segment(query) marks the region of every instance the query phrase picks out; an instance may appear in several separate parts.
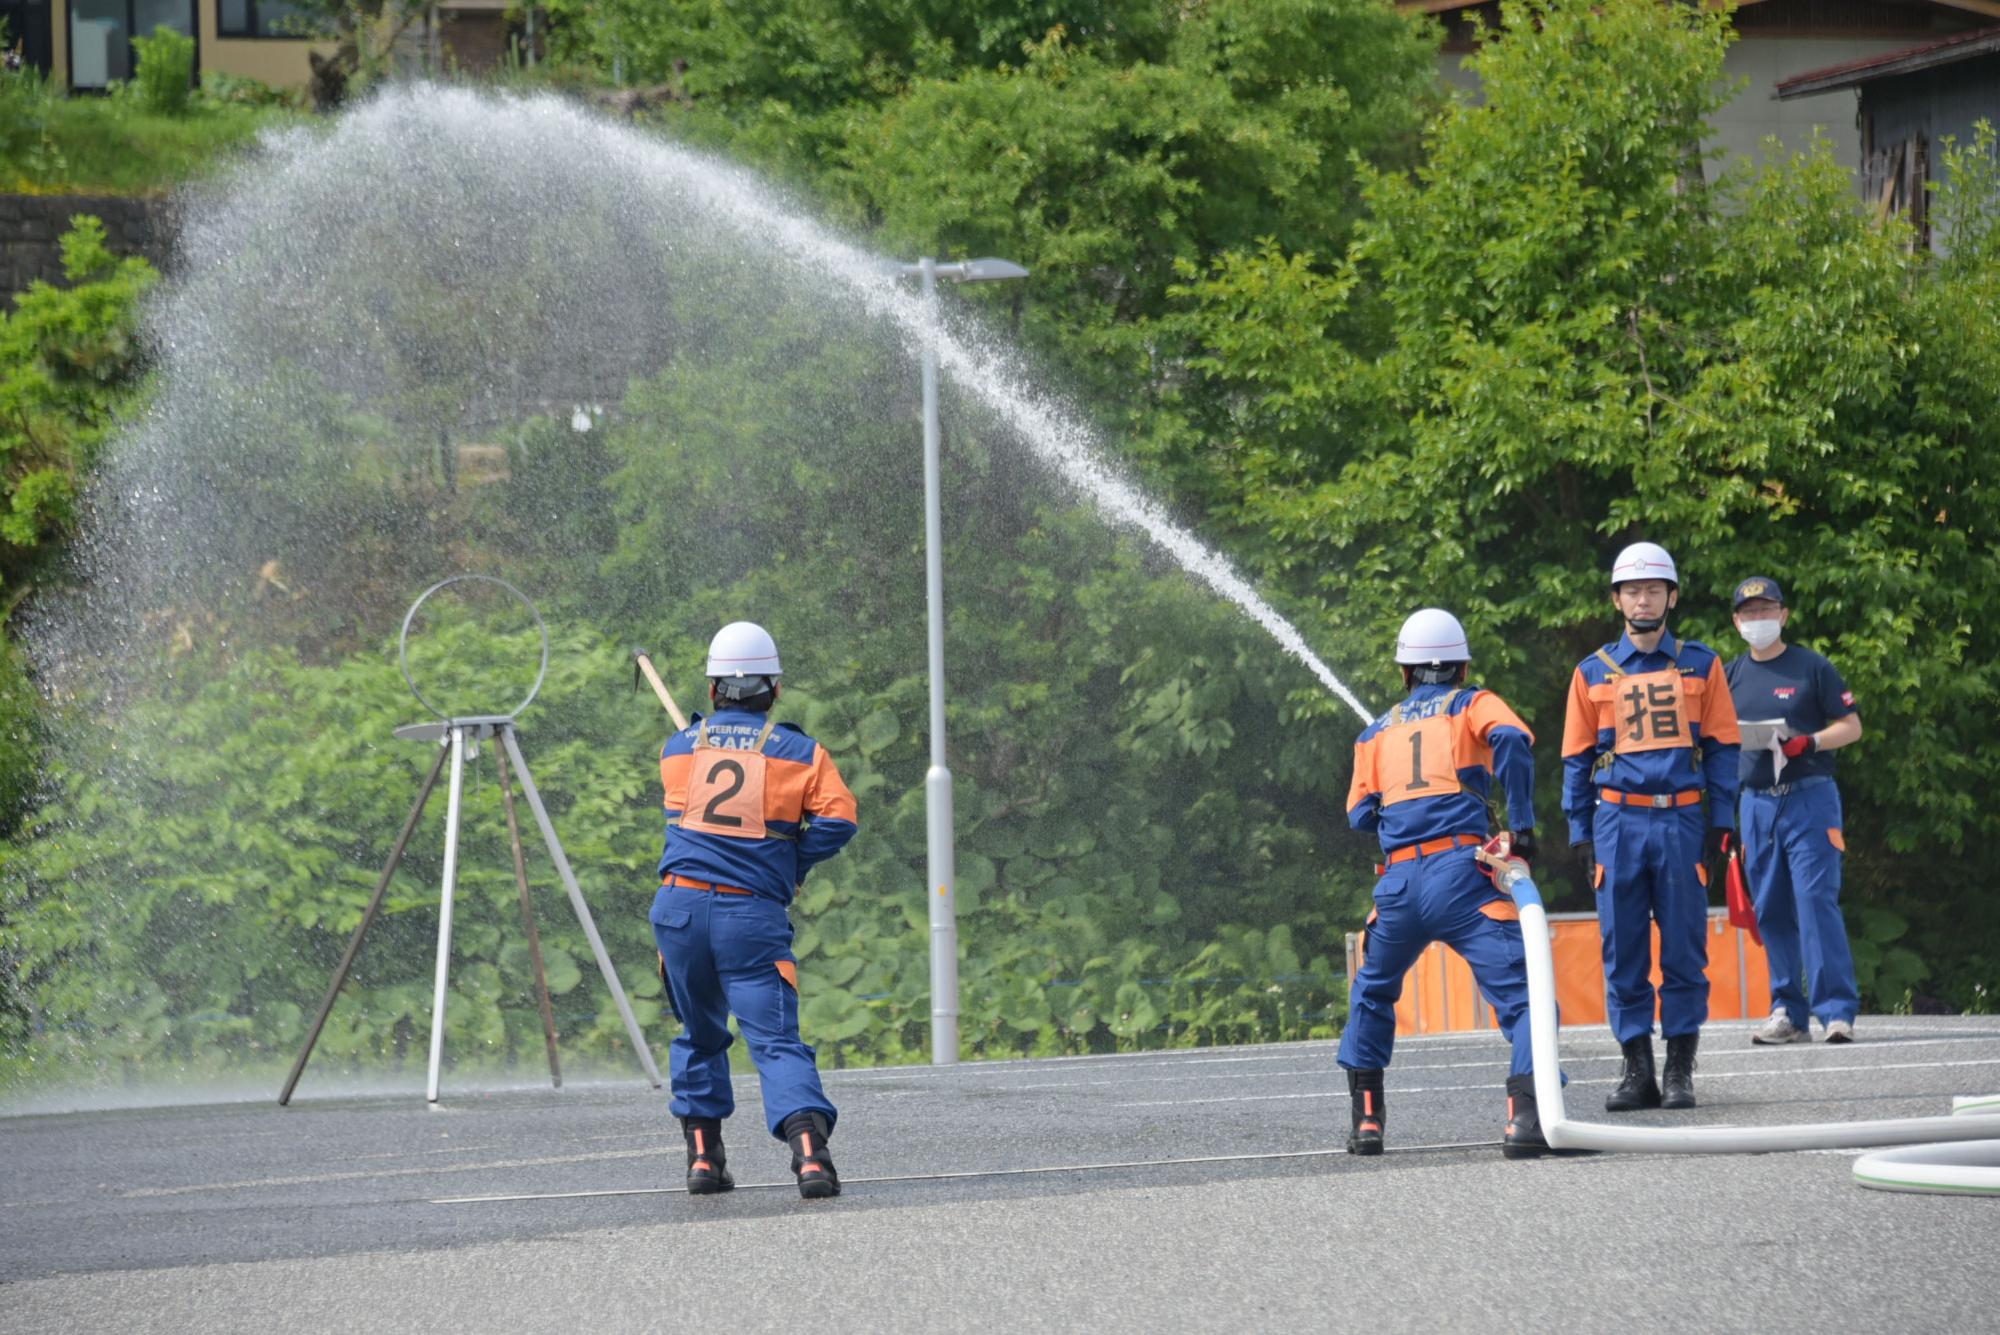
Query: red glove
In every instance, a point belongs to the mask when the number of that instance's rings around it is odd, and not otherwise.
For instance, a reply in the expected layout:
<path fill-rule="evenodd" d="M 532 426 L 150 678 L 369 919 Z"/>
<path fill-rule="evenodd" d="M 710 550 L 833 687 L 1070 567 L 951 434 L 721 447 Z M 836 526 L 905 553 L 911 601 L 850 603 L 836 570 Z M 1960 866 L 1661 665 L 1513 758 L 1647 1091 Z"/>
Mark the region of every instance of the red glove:
<path fill-rule="evenodd" d="M 1817 750 L 1815 736 L 1809 733 L 1785 739 L 1781 744 L 1781 750 L 1788 759 L 1796 759 Z"/>

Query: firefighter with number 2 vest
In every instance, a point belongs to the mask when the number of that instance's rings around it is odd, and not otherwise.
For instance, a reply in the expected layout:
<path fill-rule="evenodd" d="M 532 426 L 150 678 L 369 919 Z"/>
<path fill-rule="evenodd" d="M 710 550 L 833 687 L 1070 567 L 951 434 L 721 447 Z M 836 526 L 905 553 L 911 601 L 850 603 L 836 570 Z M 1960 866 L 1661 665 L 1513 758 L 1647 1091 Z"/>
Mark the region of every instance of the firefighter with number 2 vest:
<path fill-rule="evenodd" d="M 688 1149 L 687 1189 L 698 1196 L 731 1189 L 720 1125 L 734 1110 L 728 1055 L 733 1013 L 759 1073 L 766 1126 L 773 1137 L 789 1142 L 800 1194 L 809 1199 L 839 1195 L 840 1183 L 825 1144 L 838 1116 L 821 1085 L 813 1049 L 800 1038 L 796 962 L 787 907 L 810 868 L 838 853 L 857 831 L 856 802 L 824 748 L 800 730 L 769 718 L 779 693 L 780 660 L 772 636 L 752 622 L 734 622 L 714 636 L 706 663 L 714 712 L 671 736 L 661 756 L 666 833 L 651 921 L 671 1004 L 684 1029 L 670 1048 L 672 1111 L 681 1121 Z"/>

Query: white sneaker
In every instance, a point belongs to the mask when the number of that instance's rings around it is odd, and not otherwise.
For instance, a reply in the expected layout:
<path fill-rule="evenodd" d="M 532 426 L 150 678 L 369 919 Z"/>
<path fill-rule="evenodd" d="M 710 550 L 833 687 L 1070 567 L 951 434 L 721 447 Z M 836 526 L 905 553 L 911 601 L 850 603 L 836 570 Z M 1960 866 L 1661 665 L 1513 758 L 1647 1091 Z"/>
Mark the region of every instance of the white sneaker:
<path fill-rule="evenodd" d="M 1852 1024 L 1848 1021 L 1837 1019 L 1828 1022 L 1825 1027 L 1824 1041 L 1831 1044 L 1842 1044 L 1852 1042 L 1854 1037 Z"/>
<path fill-rule="evenodd" d="M 1801 1028 L 1793 1024 L 1783 1007 L 1774 1010 L 1764 1026 L 1752 1034 L 1752 1043 L 1762 1045 L 1780 1045 L 1799 1042 L 1811 1042 L 1810 1028 Z M 1833 1041 L 1831 1036 L 1832 1032 L 1829 1028 L 1829 1041 Z"/>

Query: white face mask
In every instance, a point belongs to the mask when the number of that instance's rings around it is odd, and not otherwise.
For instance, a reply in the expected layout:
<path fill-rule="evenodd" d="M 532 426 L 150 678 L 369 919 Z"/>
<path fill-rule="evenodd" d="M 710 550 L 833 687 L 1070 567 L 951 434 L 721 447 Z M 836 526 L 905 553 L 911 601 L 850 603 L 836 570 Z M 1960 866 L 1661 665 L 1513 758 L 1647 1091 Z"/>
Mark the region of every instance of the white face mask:
<path fill-rule="evenodd" d="M 1768 647 L 1779 639 L 1781 632 L 1780 622 L 1775 617 L 1741 622 L 1738 627 L 1740 635 L 1753 650 L 1758 650 Z"/>

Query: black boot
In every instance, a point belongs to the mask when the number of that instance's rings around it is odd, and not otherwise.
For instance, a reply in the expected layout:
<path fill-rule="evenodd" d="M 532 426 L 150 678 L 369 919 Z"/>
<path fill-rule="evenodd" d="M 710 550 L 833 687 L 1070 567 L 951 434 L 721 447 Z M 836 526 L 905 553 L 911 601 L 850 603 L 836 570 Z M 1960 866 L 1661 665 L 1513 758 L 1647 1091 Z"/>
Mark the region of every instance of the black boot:
<path fill-rule="evenodd" d="M 1662 1072 L 1662 1106 L 1669 1109 L 1693 1108 L 1697 1106 L 1692 1080 L 1699 1037 L 1698 1032 L 1667 1038 L 1665 1065 Z"/>
<path fill-rule="evenodd" d="M 1347 1146 L 1349 1154 L 1364 1156 L 1381 1155 L 1384 1151 L 1384 1134 L 1386 1123 L 1386 1106 L 1383 1090 L 1384 1070 L 1378 1069 L 1348 1070 L 1348 1081 L 1350 1090 L 1352 1127 Z"/>
<path fill-rule="evenodd" d="M 1502 1147 L 1504 1157 L 1511 1159 L 1537 1157 L 1550 1151 L 1550 1147 L 1541 1130 L 1532 1075 L 1513 1075 L 1507 1079 L 1508 1118 L 1505 1128 Z"/>
<path fill-rule="evenodd" d="M 1656 1081 L 1655 1060 L 1650 1032 L 1623 1043 L 1624 1065 L 1622 1080 L 1605 1102 L 1606 1111 L 1620 1112 L 1661 1106 L 1661 1091 Z"/>
<path fill-rule="evenodd" d="M 802 1112 L 792 1113 L 782 1124 L 782 1132 L 792 1148 L 792 1170 L 796 1176 L 800 1195 L 806 1199 L 828 1198 L 840 1194 L 840 1182 L 826 1145 L 830 1130 L 827 1118 L 821 1112 Z"/>
<path fill-rule="evenodd" d="M 690 1195 L 714 1194 L 731 1190 L 734 1184 L 726 1166 L 726 1157 L 719 1119 L 685 1117 L 681 1120 L 688 1151 L 687 1189 Z"/>

